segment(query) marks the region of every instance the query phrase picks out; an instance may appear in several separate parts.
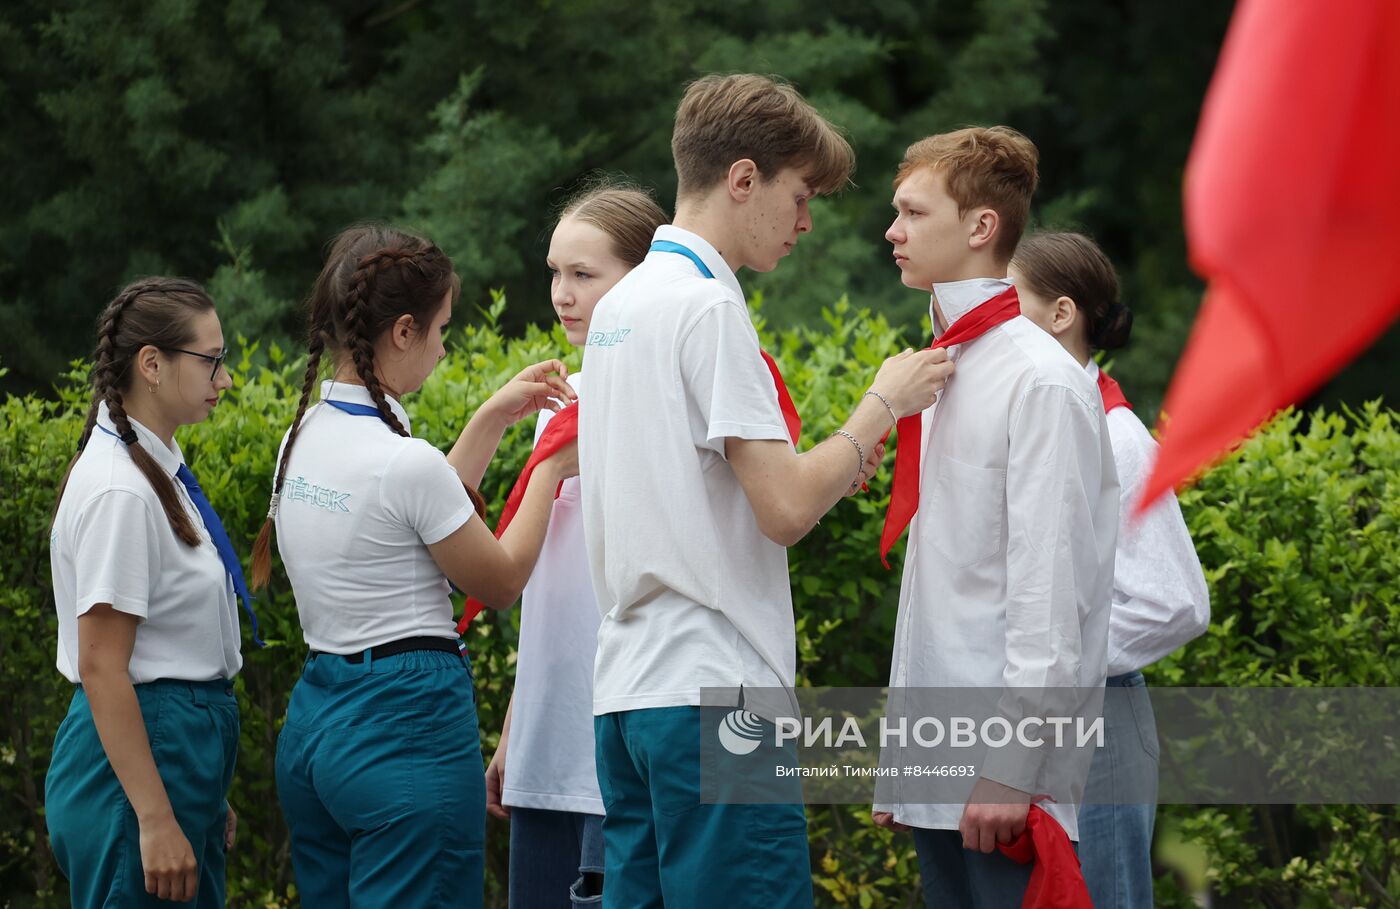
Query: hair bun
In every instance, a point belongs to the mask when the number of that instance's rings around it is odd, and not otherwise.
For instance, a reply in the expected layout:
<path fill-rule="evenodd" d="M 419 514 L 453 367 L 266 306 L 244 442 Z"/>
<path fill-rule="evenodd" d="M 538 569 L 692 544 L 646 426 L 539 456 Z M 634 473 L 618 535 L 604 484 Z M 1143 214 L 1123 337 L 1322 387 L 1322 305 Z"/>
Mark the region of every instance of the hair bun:
<path fill-rule="evenodd" d="M 1094 348 L 1102 350 L 1111 350 L 1123 347 L 1129 342 L 1133 318 L 1133 312 L 1121 303 L 1115 302 L 1109 308 L 1102 319 L 1094 325 L 1090 342 Z"/>

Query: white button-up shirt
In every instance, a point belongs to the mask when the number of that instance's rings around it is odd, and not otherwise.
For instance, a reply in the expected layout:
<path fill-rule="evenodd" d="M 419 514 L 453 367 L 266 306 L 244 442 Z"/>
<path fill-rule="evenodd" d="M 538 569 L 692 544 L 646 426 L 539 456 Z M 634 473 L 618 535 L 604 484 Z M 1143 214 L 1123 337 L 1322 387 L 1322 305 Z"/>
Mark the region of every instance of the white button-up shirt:
<path fill-rule="evenodd" d="M 957 368 L 938 404 L 925 413 L 919 506 L 909 530 L 892 664 L 891 686 L 1032 689 L 1101 687 L 1105 682 L 1108 626 L 1120 494 L 1101 399 L 1093 379 L 1051 336 L 1023 317 L 1017 317 L 950 351 Z M 934 286 L 936 299 L 949 324 L 1010 285 L 1002 280 L 978 279 Z M 893 812 L 897 821 L 922 828 L 957 829 L 964 806 L 905 803 L 896 782 L 891 803 L 875 807 Z M 1078 838 L 1075 805 L 1046 804 L 1072 838 Z M 1034 783 L 981 769 L 991 778 L 1024 791 Z"/>
<path fill-rule="evenodd" d="M 1138 519 L 1131 516 L 1131 510 L 1149 475 L 1158 446 L 1140 419 L 1128 408 L 1120 406 L 1106 415 L 1116 468 L 1121 486 L 1119 536 L 1116 555 L 1108 650 L 1108 675 L 1115 676 L 1142 669 L 1203 633 L 1210 622 L 1209 594 L 1202 568 L 1175 496 L 1165 495 Z M 1086 369 L 1097 382 L 1099 367 L 1091 361 Z"/>

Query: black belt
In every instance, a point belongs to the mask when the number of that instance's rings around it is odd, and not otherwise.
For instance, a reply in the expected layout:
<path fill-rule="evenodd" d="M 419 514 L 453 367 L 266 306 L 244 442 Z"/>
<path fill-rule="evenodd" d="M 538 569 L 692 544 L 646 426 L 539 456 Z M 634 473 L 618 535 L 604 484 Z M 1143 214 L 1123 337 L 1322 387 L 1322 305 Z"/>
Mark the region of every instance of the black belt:
<path fill-rule="evenodd" d="M 460 648 L 455 640 L 439 637 L 421 636 L 402 639 L 382 644 L 369 649 L 372 658 L 377 659 L 412 651 L 438 651 L 460 656 Z M 347 654 L 330 654 L 312 649 L 311 656 L 340 656 L 348 662 L 355 664 L 363 663 L 364 658 L 363 651 Z"/>

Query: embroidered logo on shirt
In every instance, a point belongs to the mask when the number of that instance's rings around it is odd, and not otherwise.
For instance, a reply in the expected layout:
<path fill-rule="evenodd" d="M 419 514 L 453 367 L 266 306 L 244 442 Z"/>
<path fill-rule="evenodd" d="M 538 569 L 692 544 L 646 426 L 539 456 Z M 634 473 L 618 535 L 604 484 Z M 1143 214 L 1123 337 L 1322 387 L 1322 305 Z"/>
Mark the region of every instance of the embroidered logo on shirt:
<path fill-rule="evenodd" d="M 608 347 L 620 345 L 627 335 L 633 330 L 629 328 L 619 328 L 608 332 L 590 332 L 587 341 L 587 346 L 600 347 Z"/>
<path fill-rule="evenodd" d="M 301 475 L 293 479 L 285 480 L 281 501 L 302 501 L 328 511 L 350 513 L 349 507 L 345 504 L 351 494 L 309 483 Z"/>

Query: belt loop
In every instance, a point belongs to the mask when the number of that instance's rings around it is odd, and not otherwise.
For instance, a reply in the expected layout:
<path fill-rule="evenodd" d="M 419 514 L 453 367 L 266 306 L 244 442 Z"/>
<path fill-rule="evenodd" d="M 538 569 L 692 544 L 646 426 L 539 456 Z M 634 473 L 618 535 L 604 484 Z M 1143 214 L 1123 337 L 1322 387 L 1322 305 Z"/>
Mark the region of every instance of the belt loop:
<path fill-rule="evenodd" d="M 371 674 L 373 670 L 373 648 L 366 648 L 363 652 L 363 670 L 365 674 Z"/>

